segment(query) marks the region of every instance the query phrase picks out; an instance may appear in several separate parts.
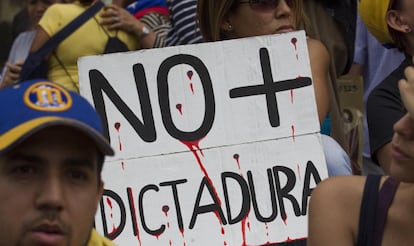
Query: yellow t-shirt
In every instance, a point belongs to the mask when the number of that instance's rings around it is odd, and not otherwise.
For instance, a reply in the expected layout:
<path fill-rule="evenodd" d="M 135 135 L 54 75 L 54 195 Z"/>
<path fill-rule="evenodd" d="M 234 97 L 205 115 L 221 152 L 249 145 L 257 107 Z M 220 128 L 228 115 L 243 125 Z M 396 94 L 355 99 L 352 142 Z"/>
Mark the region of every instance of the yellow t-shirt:
<path fill-rule="evenodd" d="M 98 55 L 103 53 L 108 37 L 99 23 L 101 21 L 100 14 L 103 10 L 102 8 L 95 16 L 90 19 L 59 44 L 55 51 L 56 54 L 66 69 L 65 71 L 54 55 L 50 55 L 48 75 L 48 79 L 60 84 L 71 90 L 78 91 L 78 75 L 77 62 L 78 58 L 83 56 Z M 76 2 L 71 4 L 55 4 L 49 7 L 40 21 L 39 24 L 49 36 L 52 36 L 60 30 L 88 8 Z M 134 50 L 138 49 L 138 43 L 137 38 L 125 32 L 119 31 L 116 35 L 116 31 L 107 31 L 110 36 L 117 36 L 128 46 L 129 50 Z M 69 77 L 66 71 L 71 75 Z"/>
<path fill-rule="evenodd" d="M 98 234 L 94 228 L 91 233 L 91 236 L 89 241 L 87 245 L 88 246 L 115 246 L 115 244 L 113 242 L 106 238 Z"/>

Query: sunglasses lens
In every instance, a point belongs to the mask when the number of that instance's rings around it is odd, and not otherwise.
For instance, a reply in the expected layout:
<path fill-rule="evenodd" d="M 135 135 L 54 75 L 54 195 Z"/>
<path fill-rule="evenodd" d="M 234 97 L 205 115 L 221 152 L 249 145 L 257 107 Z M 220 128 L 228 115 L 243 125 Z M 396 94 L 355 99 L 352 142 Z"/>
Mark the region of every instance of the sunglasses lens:
<path fill-rule="evenodd" d="M 251 7 L 254 9 L 260 10 L 264 10 L 273 9 L 277 7 L 279 3 L 279 0 L 251 0 L 250 3 Z"/>

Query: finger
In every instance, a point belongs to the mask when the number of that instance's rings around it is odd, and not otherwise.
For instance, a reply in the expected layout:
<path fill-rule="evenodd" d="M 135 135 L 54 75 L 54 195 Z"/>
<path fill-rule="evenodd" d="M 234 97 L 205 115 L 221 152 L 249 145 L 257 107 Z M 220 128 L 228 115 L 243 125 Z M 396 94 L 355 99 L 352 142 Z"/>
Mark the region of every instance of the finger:
<path fill-rule="evenodd" d="M 404 71 L 405 77 L 407 78 L 407 82 L 411 84 L 414 84 L 414 67 L 410 66 L 408 66 Z"/>
<path fill-rule="evenodd" d="M 9 76 L 13 81 L 17 81 L 19 79 L 20 73 L 10 73 Z"/>
<path fill-rule="evenodd" d="M 406 109 L 409 113 L 412 118 L 414 118 L 414 87 L 413 83 L 408 80 L 404 79 L 400 79 L 402 80 L 399 80 L 398 85 L 401 97 L 401 99 Z"/>
<path fill-rule="evenodd" d="M 100 16 L 102 17 L 106 17 L 118 15 L 119 14 L 119 10 L 118 9 L 114 7 L 108 6 L 109 7 L 105 7 L 104 11 L 102 12 Z"/>
<path fill-rule="evenodd" d="M 113 4 L 109 4 L 104 6 L 104 10 L 113 9 L 117 9 L 118 7 L 118 6 Z"/>
<path fill-rule="evenodd" d="M 6 75 L 12 79 L 18 79 L 21 71 L 21 69 L 7 69 Z"/>
<path fill-rule="evenodd" d="M 20 73 L 22 68 L 22 65 L 17 63 L 16 64 L 6 63 L 6 66 L 8 70 L 9 71 L 13 73 Z"/>
<path fill-rule="evenodd" d="M 15 65 L 22 66 L 23 66 L 23 65 L 25 61 L 23 60 L 20 60 L 16 61 Z"/>

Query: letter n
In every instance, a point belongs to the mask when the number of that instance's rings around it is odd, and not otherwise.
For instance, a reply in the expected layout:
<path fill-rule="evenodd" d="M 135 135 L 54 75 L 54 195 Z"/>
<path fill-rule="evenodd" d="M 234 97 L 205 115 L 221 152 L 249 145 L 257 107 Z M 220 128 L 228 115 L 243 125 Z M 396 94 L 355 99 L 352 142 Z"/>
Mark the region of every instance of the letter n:
<path fill-rule="evenodd" d="M 104 127 L 104 135 L 110 140 L 107 114 L 103 94 L 104 93 L 135 130 L 138 135 L 146 142 L 152 142 L 156 140 L 156 134 L 151 104 L 148 89 L 144 68 L 143 68 L 142 64 L 135 64 L 133 67 L 134 76 L 142 113 L 143 122 L 140 121 L 134 113 L 115 91 L 111 85 L 101 72 L 95 69 L 89 70 L 89 77 L 94 104 L 97 111 L 101 117 Z"/>

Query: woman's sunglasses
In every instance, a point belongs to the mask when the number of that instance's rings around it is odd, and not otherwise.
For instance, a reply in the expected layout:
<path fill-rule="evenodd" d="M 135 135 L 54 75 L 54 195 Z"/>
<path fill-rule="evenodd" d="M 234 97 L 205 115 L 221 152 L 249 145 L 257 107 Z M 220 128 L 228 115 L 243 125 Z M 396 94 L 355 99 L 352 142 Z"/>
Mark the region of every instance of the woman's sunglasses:
<path fill-rule="evenodd" d="M 280 0 L 240 0 L 239 3 L 248 3 L 252 9 L 261 10 L 265 10 L 277 8 L 280 2 Z M 289 0 L 291 1 L 286 1 L 290 6 L 289 2 L 293 2 L 295 0 Z"/>

